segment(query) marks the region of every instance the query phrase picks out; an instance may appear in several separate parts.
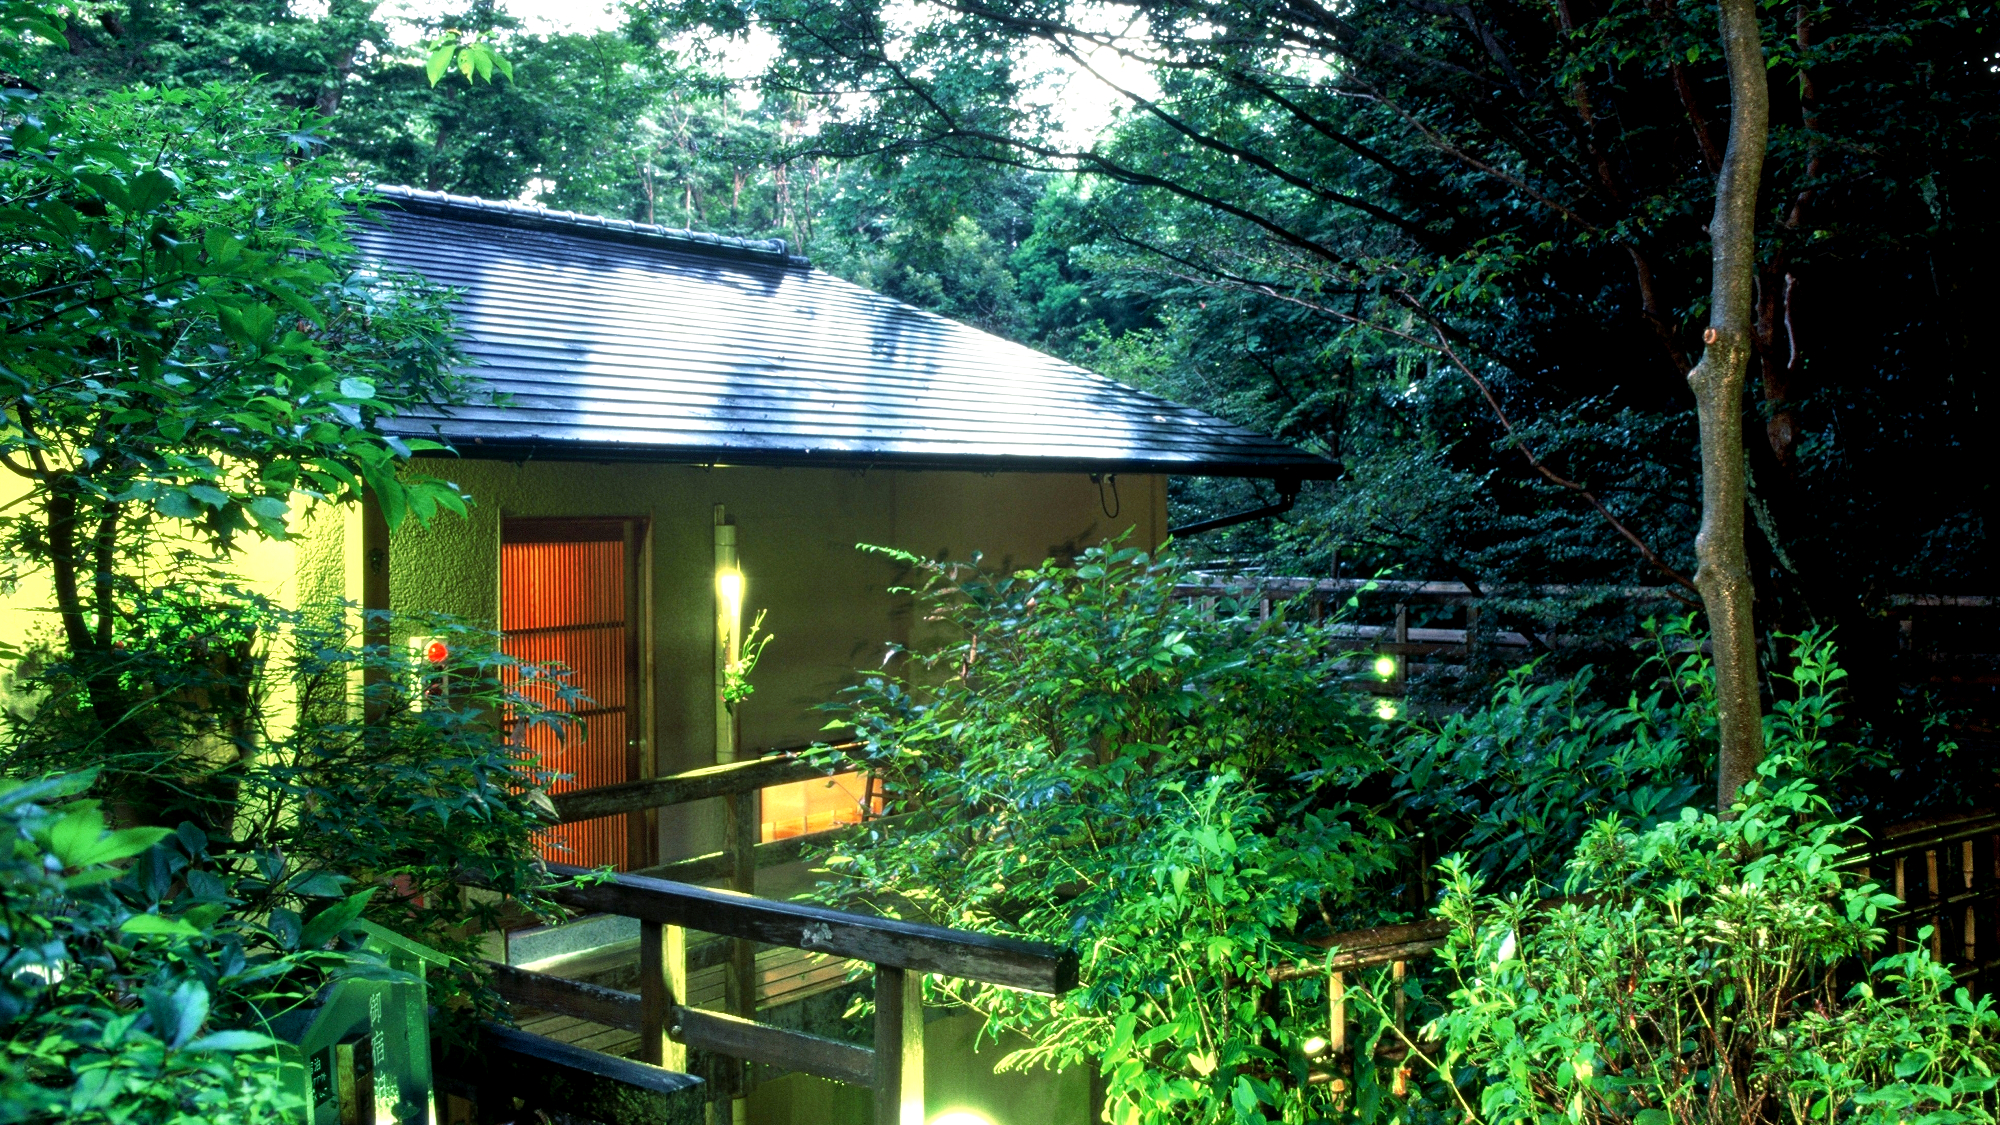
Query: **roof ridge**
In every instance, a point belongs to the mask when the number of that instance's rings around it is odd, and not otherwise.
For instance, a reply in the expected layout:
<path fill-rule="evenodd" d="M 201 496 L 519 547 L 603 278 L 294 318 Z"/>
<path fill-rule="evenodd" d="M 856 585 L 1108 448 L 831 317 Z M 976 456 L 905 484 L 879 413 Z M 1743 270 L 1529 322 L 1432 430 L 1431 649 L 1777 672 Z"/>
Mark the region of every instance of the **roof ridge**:
<path fill-rule="evenodd" d="M 810 266 L 805 258 L 790 254 L 785 239 L 748 239 L 555 209 L 536 203 L 494 200 L 402 185 L 370 184 L 367 190 L 404 208 L 447 217 L 567 233 L 594 234 L 623 240 L 669 247 L 686 252 L 754 259 L 795 266 Z"/>

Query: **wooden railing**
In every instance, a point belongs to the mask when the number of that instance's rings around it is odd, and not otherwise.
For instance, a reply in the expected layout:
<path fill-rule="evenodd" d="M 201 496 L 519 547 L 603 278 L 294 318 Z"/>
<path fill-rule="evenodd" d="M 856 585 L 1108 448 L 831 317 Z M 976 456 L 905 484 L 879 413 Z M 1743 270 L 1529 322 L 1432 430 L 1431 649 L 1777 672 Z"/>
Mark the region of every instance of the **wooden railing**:
<path fill-rule="evenodd" d="M 847 826 L 768 842 L 758 841 L 755 793 L 767 787 L 829 777 L 827 770 L 793 751 L 774 751 L 764 755 L 682 773 L 551 795 L 559 824 L 619 815 L 636 814 L 720 797 L 730 804 L 724 850 L 639 870 L 635 874 L 691 882 L 733 879 L 736 890 L 753 891 L 755 870 L 798 860 L 809 847 L 838 839 Z M 833 747 L 841 751 L 855 749 L 851 744 Z"/>
<path fill-rule="evenodd" d="M 1443 945 L 1451 924 L 1438 918 L 1422 921 L 1340 933 L 1307 939 L 1306 944 L 1335 951 L 1323 961 L 1276 967 L 1269 976 L 1275 981 L 1296 980 L 1323 974 L 1327 977 L 1328 1029 L 1323 1046 L 1308 1059 L 1307 1084 L 1329 1083 L 1338 1091 L 1347 1084 L 1338 1067 L 1351 1062 L 1348 974 L 1365 969 L 1389 965 L 1394 989 L 1391 1016 L 1397 1031 L 1406 1031 L 1406 997 L 1401 985 L 1408 975 L 1410 961 L 1430 955 Z M 1392 1076 L 1392 1090 L 1398 1097 L 1405 1093 L 1409 1071 L 1399 1063 L 1407 1052 L 1400 1037 L 1377 1051 L 1378 1060 L 1399 1062 Z"/>
<path fill-rule="evenodd" d="M 640 920 L 639 992 L 631 993 L 507 966 L 494 966 L 495 988 L 510 1001 L 639 1034 L 639 1060 L 673 1070 L 686 1069 L 688 1047 L 875 1089 L 876 1122 L 920 1125 L 923 1120 L 922 975 L 937 974 L 1047 994 L 1064 993 L 1077 985 L 1076 956 L 1050 946 L 767 899 L 622 873 L 602 882 L 582 881 L 557 895 L 563 905 L 583 911 L 621 915 Z M 876 1008 L 872 1048 L 687 1006 L 686 931 L 691 929 L 755 943 L 800 949 L 873 965 Z M 585 876 L 584 868 L 556 868 L 557 874 Z"/>
<path fill-rule="evenodd" d="M 495 989 L 510 1002 L 638 1034 L 640 1060 L 669 1069 L 686 1070 L 688 1048 L 873 1088 L 879 1125 L 922 1125 L 922 976 L 936 974 L 1047 994 L 1063 994 L 1078 984 L 1075 953 L 1049 946 L 700 887 L 686 881 L 728 879 L 737 886 L 754 885 L 755 869 L 797 859 L 806 847 L 852 829 L 837 829 L 761 844 L 752 833 L 732 830 L 725 850 L 640 871 L 593 880 L 584 869 L 551 865 L 555 873 L 579 878 L 556 896 L 561 905 L 582 912 L 620 915 L 640 921 L 639 992 L 628 992 L 511 966 L 491 965 Z M 757 944 L 802 950 L 871 965 L 876 1006 L 872 1048 L 757 1022 L 751 957 Z M 733 799 L 736 824 L 756 824 L 754 793 L 764 787 L 829 776 L 825 770 L 791 754 L 777 754 L 668 776 L 554 795 L 561 822 L 635 813 L 719 797 Z M 701 1010 L 688 1006 L 689 929 L 720 936 L 732 942 L 730 1013 Z"/>

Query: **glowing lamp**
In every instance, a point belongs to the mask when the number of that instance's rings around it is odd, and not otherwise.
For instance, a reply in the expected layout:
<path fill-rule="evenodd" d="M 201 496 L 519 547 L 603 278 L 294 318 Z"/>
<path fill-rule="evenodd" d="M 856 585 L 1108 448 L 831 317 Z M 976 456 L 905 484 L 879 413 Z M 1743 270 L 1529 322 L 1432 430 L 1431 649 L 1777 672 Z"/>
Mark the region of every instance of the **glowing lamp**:
<path fill-rule="evenodd" d="M 1388 699 L 1381 699 L 1376 706 L 1376 713 L 1379 718 L 1385 721 L 1392 720 L 1397 717 L 1399 709 L 1395 701 Z"/>
<path fill-rule="evenodd" d="M 423 653 L 426 660 L 433 664 L 443 664 L 449 659 L 450 653 L 448 645 L 442 640 L 433 639 L 425 646 Z"/>
<path fill-rule="evenodd" d="M 1304 1041 L 1301 1045 L 1302 1052 L 1308 1056 L 1315 1056 L 1325 1051 L 1328 1046 L 1328 1041 L 1321 1037 L 1315 1036 Z"/>
<path fill-rule="evenodd" d="M 985 1115 L 969 1109 L 953 1109 L 931 1119 L 929 1125 L 996 1125 L 993 1121 Z"/>
<path fill-rule="evenodd" d="M 1397 665 L 1395 657 L 1387 654 L 1377 657 L 1373 665 L 1374 672 L 1380 677 L 1386 679 L 1393 677 L 1396 673 Z"/>

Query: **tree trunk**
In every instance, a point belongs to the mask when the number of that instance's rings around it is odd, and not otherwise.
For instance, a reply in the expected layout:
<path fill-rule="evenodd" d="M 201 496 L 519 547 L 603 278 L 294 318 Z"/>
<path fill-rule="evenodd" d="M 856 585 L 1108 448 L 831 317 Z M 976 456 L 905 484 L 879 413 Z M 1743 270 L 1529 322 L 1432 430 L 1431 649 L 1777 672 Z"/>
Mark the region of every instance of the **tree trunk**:
<path fill-rule="evenodd" d="M 1704 600 L 1712 639 L 1719 727 L 1718 806 L 1724 817 L 1764 756 L 1752 584 L 1745 544 L 1746 501 L 1742 403 L 1752 346 L 1752 317 L 1759 185 L 1768 132 L 1769 97 L 1756 0 L 1720 0 L 1720 29 L 1731 97 L 1728 139 L 1716 185 L 1716 199 L 1710 230 L 1712 249 L 1711 310 L 1702 359 L 1687 378 L 1698 403 L 1704 512 L 1696 542 L 1696 583 Z"/>

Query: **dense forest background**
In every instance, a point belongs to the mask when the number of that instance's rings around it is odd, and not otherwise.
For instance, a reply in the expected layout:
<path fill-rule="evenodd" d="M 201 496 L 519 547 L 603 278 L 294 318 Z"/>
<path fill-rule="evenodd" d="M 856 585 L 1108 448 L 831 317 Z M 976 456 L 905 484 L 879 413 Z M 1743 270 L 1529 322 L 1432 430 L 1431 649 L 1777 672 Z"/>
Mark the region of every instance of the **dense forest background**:
<path fill-rule="evenodd" d="M 1676 0 L 1360 0 L 1337 13 L 1305 3 L 962 4 L 904 11 L 867 0 L 633 3 L 616 31 L 534 34 L 489 0 L 399 29 L 368 0 L 133 0 L 70 5 L 68 48 L 35 55 L 19 83 L 64 92 L 258 75 L 281 99 L 325 114 L 321 139 L 366 178 L 735 234 L 787 237 L 827 271 L 1324 453 L 1344 467 L 1341 480 L 1308 483 L 1291 513 L 1189 541 L 1197 556 L 1290 573 L 1458 578 L 1488 591 L 1545 582 L 1671 584 L 1691 573 L 1699 494 L 1693 402 L 1684 378 L 1706 316 L 1707 218 L 1727 103 L 1708 6 Z M 1769 628 L 1839 625 L 1857 670 L 1896 648 L 1884 610 L 1893 594 L 1993 592 L 1994 479 L 1981 419 L 1991 365 L 1982 275 L 1995 247 L 1996 37 L 1994 5 L 1813 0 L 1765 6 L 1775 118 L 1761 221 L 1757 356 L 1746 410 L 1760 619 Z M 1039 99 L 1049 67 L 1097 67 L 1114 54 L 1122 67 L 1091 95 L 1117 103 L 1108 128 L 1077 140 Z M 512 81 L 431 83 L 423 45 L 445 34 L 483 36 L 513 62 Z M 1271 503 L 1272 482 L 1184 480 L 1175 484 L 1176 523 Z M 754 27 L 771 47 L 757 80 L 724 80 L 713 49 Z"/>

